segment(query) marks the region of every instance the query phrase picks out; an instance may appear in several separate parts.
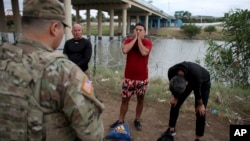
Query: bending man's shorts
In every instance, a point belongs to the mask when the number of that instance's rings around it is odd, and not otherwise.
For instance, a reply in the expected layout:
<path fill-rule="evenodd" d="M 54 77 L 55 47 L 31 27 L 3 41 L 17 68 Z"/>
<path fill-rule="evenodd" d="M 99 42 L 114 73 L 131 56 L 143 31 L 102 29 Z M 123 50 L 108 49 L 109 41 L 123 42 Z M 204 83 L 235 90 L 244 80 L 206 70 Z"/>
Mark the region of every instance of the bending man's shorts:
<path fill-rule="evenodd" d="M 138 96 L 146 95 L 145 94 L 148 83 L 148 79 L 144 80 L 137 80 L 125 79 L 127 78 L 123 79 L 122 86 L 122 91 L 121 96 L 124 97 L 130 97 L 135 94 Z"/>

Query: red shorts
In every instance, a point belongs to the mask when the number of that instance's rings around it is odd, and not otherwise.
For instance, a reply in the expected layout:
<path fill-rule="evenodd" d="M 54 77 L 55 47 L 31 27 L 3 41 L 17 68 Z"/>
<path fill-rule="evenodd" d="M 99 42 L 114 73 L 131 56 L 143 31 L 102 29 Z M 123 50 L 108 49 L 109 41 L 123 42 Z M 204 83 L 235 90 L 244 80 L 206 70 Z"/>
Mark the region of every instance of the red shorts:
<path fill-rule="evenodd" d="M 122 86 L 122 91 L 121 96 L 124 97 L 130 97 L 135 94 L 138 96 L 145 95 L 146 90 L 148 83 L 148 79 L 144 80 L 136 80 L 126 79 L 127 78 L 123 79 Z"/>

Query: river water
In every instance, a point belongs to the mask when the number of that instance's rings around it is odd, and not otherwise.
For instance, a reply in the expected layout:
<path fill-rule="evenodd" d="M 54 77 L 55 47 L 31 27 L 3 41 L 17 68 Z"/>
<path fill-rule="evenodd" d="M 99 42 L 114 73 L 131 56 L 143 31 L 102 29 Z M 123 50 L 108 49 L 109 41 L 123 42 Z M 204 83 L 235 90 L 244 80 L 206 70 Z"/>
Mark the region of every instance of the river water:
<path fill-rule="evenodd" d="M 208 46 L 204 40 L 191 40 L 173 39 L 169 39 L 158 37 L 154 37 L 150 36 L 153 42 L 153 47 L 149 59 L 149 78 L 156 77 L 167 78 L 167 72 L 170 67 L 175 64 L 184 61 L 189 61 L 196 62 L 198 61 L 200 65 L 204 66 L 204 61 L 206 50 Z M 110 41 L 109 37 L 105 36 L 99 41 L 93 36 L 91 36 L 91 40 L 93 48 L 93 52 L 91 60 L 89 65 L 92 71 L 95 75 L 95 68 L 100 67 L 109 70 L 109 69 L 117 71 L 123 71 L 126 58 L 126 55 L 123 54 L 121 50 L 122 42 L 121 38 L 115 36 L 114 40 Z M 65 41 L 64 37 L 57 51 L 62 52 Z M 13 34 L 10 33 L 9 36 L 11 43 L 14 43 L 14 39 Z"/>
<path fill-rule="evenodd" d="M 150 56 L 149 64 L 150 76 L 158 76 L 162 77 L 167 78 L 167 72 L 170 67 L 175 64 L 183 61 L 187 61 L 198 62 L 203 66 L 204 66 L 204 61 L 205 55 L 207 48 L 205 41 L 201 40 L 186 40 L 172 39 L 156 38 L 153 43 L 153 48 L 151 53 Z"/>
<path fill-rule="evenodd" d="M 157 37 L 151 37 L 153 41 L 153 47 L 149 59 L 149 78 L 156 77 L 167 78 L 167 72 L 170 67 L 175 64 L 184 61 L 189 61 L 196 62 L 198 61 L 200 65 L 204 66 L 204 60 L 207 46 L 204 40 L 189 40 L 173 39 L 169 39 Z M 95 40 L 95 37 L 91 37 L 91 41 L 93 46 L 93 52 L 90 64 L 90 68 L 100 67 L 117 71 L 123 71 L 126 58 L 126 55 L 123 54 L 121 50 L 122 42 L 117 36 L 113 41 L 109 41 L 109 37 L 103 37 L 102 41 Z M 62 49 L 64 41 L 60 45 L 59 49 L 60 53 Z"/>

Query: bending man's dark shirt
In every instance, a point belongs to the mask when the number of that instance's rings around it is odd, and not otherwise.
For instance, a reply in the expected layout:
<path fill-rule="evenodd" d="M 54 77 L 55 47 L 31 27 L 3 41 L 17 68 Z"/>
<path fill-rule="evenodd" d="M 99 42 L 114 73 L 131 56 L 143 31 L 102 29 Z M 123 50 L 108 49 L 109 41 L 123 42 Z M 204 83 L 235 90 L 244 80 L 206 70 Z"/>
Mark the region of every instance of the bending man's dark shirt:
<path fill-rule="evenodd" d="M 181 63 L 175 65 L 170 68 L 169 67 L 168 73 L 168 77 L 170 81 L 174 76 L 178 74 L 178 70 L 183 70 L 184 72 L 184 76 L 187 82 L 188 82 L 188 86 L 192 87 L 192 88 L 194 92 L 195 98 L 200 99 L 201 99 L 201 87 L 202 83 L 206 83 L 210 82 L 210 75 L 208 71 L 204 68 L 199 65 L 192 62 L 187 62 L 185 61 Z"/>

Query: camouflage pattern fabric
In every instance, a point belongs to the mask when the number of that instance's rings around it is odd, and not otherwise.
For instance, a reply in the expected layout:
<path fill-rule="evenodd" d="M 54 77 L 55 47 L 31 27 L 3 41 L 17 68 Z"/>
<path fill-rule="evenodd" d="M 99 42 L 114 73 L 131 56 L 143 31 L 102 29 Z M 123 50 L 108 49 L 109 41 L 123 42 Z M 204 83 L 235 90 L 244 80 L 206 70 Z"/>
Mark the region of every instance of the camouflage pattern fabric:
<path fill-rule="evenodd" d="M 60 21 L 65 25 L 69 27 L 70 27 L 65 21 L 65 14 L 63 4 L 61 3 L 57 0 L 24 0 L 23 3 L 23 16 L 26 17 L 43 19 L 52 20 L 58 20 Z"/>
<path fill-rule="evenodd" d="M 58 141 L 73 141 L 77 140 L 88 141 L 101 141 L 103 138 L 103 134 L 104 130 L 101 116 L 104 106 L 96 97 L 91 82 L 87 77 L 75 64 L 70 61 L 63 55 L 55 52 L 49 47 L 36 41 L 32 41 L 26 38 L 22 37 L 16 46 L 5 44 L 0 49 L 0 125 L 0 141 Z"/>

